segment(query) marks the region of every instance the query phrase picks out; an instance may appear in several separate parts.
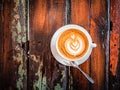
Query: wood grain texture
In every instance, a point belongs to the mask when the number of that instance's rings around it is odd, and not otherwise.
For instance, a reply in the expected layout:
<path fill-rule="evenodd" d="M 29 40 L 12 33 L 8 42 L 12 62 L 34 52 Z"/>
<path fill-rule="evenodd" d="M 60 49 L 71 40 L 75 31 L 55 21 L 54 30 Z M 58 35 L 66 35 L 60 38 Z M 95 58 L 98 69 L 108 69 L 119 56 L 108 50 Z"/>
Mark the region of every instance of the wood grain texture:
<path fill-rule="evenodd" d="M 120 1 L 118 0 L 111 0 L 111 9 L 110 7 L 111 13 L 111 25 L 110 40 L 110 90 L 119 90 L 120 88 L 120 21 L 119 23 L 120 19 L 120 10 L 118 9 L 120 6 Z"/>
<path fill-rule="evenodd" d="M 1 0 L 0 3 L 0 21 L 1 19 L 0 24 L 0 84 L 1 86 L 2 84 L 3 79 L 2 81 L 3 72 L 3 44 L 4 46 L 3 41 L 4 41 L 3 38 L 4 38 L 3 33 L 4 32 L 3 27 L 3 0 Z M 0 87 L 1 88 L 3 87 L 0 86 Z"/>
<path fill-rule="evenodd" d="M 12 47 L 11 37 L 10 28 L 9 30 L 10 22 L 9 24 L 10 18 L 10 11 L 11 5 L 7 3 L 11 3 L 10 2 L 6 0 L 6 2 L 3 2 L 3 6 L 5 6 L 3 8 L 4 12 L 3 10 L 1 15 L 4 15 L 2 16 L 3 20 L 3 23 L 2 21 L 3 25 L 3 32 L 2 30 L 4 37 L 3 35 L 3 40 L 5 40 L 1 43 L 5 46 L 2 47 L 3 50 L 2 55 L 3 55 L 2 62 L 2 70 L 0 80 L 1 78 L 0 83 L 1 84 L 0 87 L 1 88 L 4 90 L 5 89 L 6 90 L 12 87 L 11 83 L 12 82 L 10 73 L 12 72 L 9 72 L 11 68 L 9 68 L 10 66 L 10 64 L 9 64 L 11 60 L 10 54 L 7 53 L 12 49 L 11 45 Z M 9 61 L 8 59 L 9 57 Z M 8 82 L 9 80 L 10 82 Z"/>
<path fill-rule="evenodd" d="M 70 23 L 79 25 L 84 27 L 89 33 L 89 18 L 90 20 L 89 15 L 89 0 L 71 0 L 71 18 Z M 73 81 L 72 79 L 73 84 L 72 86 L 73 90 L 89 90 L 89 81 L 84 77 L 85 76 L 81 74 L 83 73 L 78 72 L 80 71 L 74 68 L 71 69 L 72 75 Z M 89 64 L 90 60 L 88 59 L 86 62 L 81 65 L 80 66 L 81 69 L 88 74 L 89 74 Z"/>
<path fill-rule="evenodd" d="M 3 65 L 2 67 L 3 63 L 3 59 L 2 61 L 3 57 L 3 0 L 1 0 L 0 3 L 0 21 L 1 19 L 0 24 L 0 43 L 1 41 L 0 46 L 0 72 L 1 74 L 2 73 L 2 69 Z M 0 78 L 2 75 L 0 74 Z"/>
<path fill-rule="evenodd" d="M 108 27 L 107 26 L 107 1 L 105 0 L 91 0 L 91 7 L 90 12 L 91 10 L 90 14 L 91 12 L 90 27 L 90 33 L 93 40 L 93 43 L 94 41 L 97 45 L 97 48 L 93 49 L 93 51 L 91 55 L 91 75 L 93 78 L 95 82 L 92 86 L 91 84 L 91 90 L 104 90 L 105 88 L 105 61 L 106 61 L 105 57 L 109 57 L 110 56 L 106 56 L 105 52 L 106 48 L 107 44 L 106 46 Z"/>
<path fill-rule="evenodd" d="M 2 68 L 2 72 L 0 74 L 0 89 L 3 90 L 16 90 L 14 89 L 21 90 L 26 90 L 27 88 L 27 82 L 26 63 L 26 56 L 23 51 L 23 50 L 19 49 L 21 48 L 19 47 L 23 45 L 21 44 L 26 42 L 26 24 L 25 7 L 26 7 L 25 5 L 26 3 L 22 0 L 21 1 L 17 0 L 16 1 L 12 0 L 5 0 L 3 1 L 2 14 L 2 24 L 3 26 L 2 33 L 3 38 L 1 38 L 5 41 L 2 41 L 2 45 L 3 45 L 1 49 L 2 49 L 3 58 L 1 58 L 2 66 L 0 66 Z"/>
<path fill-rule="evenodd" d="M 63 25 L 64 25 L 65 7 L 65 1 L 63 0 L 39 0 L 33 1 L 35 0 L 30 0 L 30 52 L 32 59 L 30 59 L 29 64 L 29 89 L 32 90 L 47 90 L 45 89 L 52 90 L 66 90 L 67 86 L 66 67 L 58 63 L 54 58 L 51 53 L 50 48 L 50 44 L 51 38 L 54 32 Z"/>
<path fill-rule="evenodd" d="M 120 88 L 120 8 L 120 0 L 0 0 L 0 90 L 119 90 Z M 76 69 L 71 67 L 67 67 L 57 62 L 53 56 L 50 49 L 50 44 L 51 38 L 57 29 L 66 24 L 71 24 L 76 24 L 82 26 L 89 32 L 91 36 L 93 41 L 97 44 L 97 47 L 93 49 L 92 53 L 88 60 L 79 67 L 93 78 L 95 82 L 94 84 L 90 84 L 88 80 Z M 28 33 L 29 31 L 30 41 L 26 41 L 28 40 Z M 109 9 L 108 3 L 111 3 Z M 110 18 L 108 10 L 109 10 L 110 8 Z M 108 19 L 111 19 L 111 22 L 108 22 Z M 28 52 L 30 46 L 30 55 Z M 111 30 L 109 35 L 109 29 Z M 112 23 L 109 25 L 107 24 Z M 29 61 L 28 59 L 29 56 Z"/>

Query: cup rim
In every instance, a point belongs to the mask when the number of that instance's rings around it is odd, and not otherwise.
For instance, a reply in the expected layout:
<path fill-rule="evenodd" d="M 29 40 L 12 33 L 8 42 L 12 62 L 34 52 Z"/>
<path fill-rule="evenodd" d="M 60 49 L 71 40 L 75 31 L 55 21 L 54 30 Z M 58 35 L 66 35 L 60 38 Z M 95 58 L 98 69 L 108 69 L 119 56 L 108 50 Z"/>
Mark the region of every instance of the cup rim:
<path fill-rule="evenodd" d="M 56 44 L 55 42 L 55 47 L 59 55 L 66 60 L 71 61 L 75 61 L 82 60 L 86 61 L 89 56 L 91 53 L 92 49 L 91 44 L 92 44 L 92 40 L 90 35 L 86 29 L 81 26 L 73 24 L 67 24 L 69 25 L 65 25 L 58 29 L 59 33 L 60 33 L 57 37 Z M 75 59 L 70 59 L 61 54 L 61 53 L 58 48 L 58 40 L 61 35 L 64 31 L 68 30 L 69 29 L 76 29 L 84 33 L 86 36 L 88 40 L 88 48 L 86 52 L 82 57 Z"/>

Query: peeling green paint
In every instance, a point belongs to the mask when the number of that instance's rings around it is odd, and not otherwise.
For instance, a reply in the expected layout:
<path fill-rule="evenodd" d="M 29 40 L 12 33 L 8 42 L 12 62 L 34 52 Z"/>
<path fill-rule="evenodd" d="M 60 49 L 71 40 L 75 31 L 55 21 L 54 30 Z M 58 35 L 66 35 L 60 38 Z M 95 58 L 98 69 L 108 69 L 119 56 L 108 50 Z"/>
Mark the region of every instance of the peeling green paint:
<path fill-rule="evenodd" d="M 62 81 L 66 78 L 66 74 L 65 71 L 62 71 L 61 75 L 62 74 L 61 82 L 64 82 Z"/>
<path fill-rule="evenodd" d="M 18 71 L 14 73 L 17 75 L 16 86 L 18 90 L 22 90 L 24 86 L 24 82 L 25 83 L 27 84 L 28 83 L 22 81 L 26 79 L 27 81 L 27 72 L 26 63 L 27 57 L 24 56 L 27 56 L 23 54 L 25 54 L 23 50 L 19 48 L 21 47 L 20 46 L 22 43 L 27 41 L 26 36 L 27 38 L 26 33 L 27 32 L 26 29 L 27 31 L 26 26 L 26 4 L 25 0 L 14 0 L 14 5 L 13 12 L 11 12 L 15 15 L 12 16 L 12 22 L 11 20 L 12 25 L 10 26 L 12 26 L 11 31 L 12 35 L 13 47 L 17 52 L 13 55 L 13 61 L 18 63 L 18 65 L 19 65 L 17 69 Z M 22 20 L 22 24 L 21 22 Z"/>
<path fill-rule="evenodd" d="M 12 32 L 12 40 L 15 41 L 16 41 L 16 38 L 14 38 L 18 35 L 17 34 L 16 32 Z"/>
<path fill-rule="evenodd" d="M 22 42 L 26 43 L 24 42 L 26 42 L 26 37 L 22 37 Z"/>
<path fill-rule="evenodd" d="M 34 90 L 46 90 L 47 86 L 46 77 L 44 75 L 42 78 L 42 74 L 41 70 L 43 66 L 43 63 L 41 62 L 38 69 L 37 73 L 35 73 L 35 76 L 38 76 L 38 80 L 35 80 L 33 86 Z"/>
<path fill-rule="evenodd" d="M 46 90 L 47 84 L 45 75 L 42 79 L 42 89 L 40 90 Z"/>
<path fill-rule="evenodd" d="M 62 78 L 61 76 L 60 82 L 63 83 L 65 78 L 66 78 L 66 74 L 64 70 L 61 72 Z M 57 83 L 55 87 L 54 85 L 54 90 L 63 90 L 62 85 L 61 87 L 60 83 Z"/>
<path fill-rule="evenodd" d="M 21 78 L 18 78 L 17 82 L 17 86 L 18 90 L 21 90 L 23 87 L 23 83 L 22 83 L 24 78 L 22 77 L 25 76 L 26 76 L 26 70 L 23 69 L 23 62 L 21 62 L 21 64 L 19 66 L 18 71 L 18 75 L 21 75 L 19 77 Z"/>
<path fill-rule="evenodd" d="M 63 89 L 58 82 L 57 84 L 54 88 L 54 90 L 63 90 Z"/>
<path fill-rule="evenodd" d="M 21 26 L 20 21 L 18 21 L 16 27 L 18 34 L 22 33 L 21 32 Z"/>
<path fill-rule="evenodd" d="M 71 74 L 70 73 L 69 85 L 69 90 L 73 90 L 73 78 Z"/>

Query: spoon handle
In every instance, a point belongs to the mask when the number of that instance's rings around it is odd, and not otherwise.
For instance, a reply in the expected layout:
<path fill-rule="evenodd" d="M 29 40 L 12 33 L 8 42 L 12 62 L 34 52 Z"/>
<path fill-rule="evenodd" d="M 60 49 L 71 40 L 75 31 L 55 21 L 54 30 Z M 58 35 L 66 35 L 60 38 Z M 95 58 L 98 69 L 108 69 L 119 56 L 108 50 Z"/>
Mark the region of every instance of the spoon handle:
<path fill-rule="evenodd" d="M 79 70 L 92 84 L 94 83 L 94 80 L 87 74 L 74 62 L 71 62 L 72 66 L 73 66 Z"/>
<path fill-rule="evenodd" d="M 82 71 L 82 69 L 78 67 L 75 67 L 88 79 L 93 85 L 94 81 L 89 75 Z"/>

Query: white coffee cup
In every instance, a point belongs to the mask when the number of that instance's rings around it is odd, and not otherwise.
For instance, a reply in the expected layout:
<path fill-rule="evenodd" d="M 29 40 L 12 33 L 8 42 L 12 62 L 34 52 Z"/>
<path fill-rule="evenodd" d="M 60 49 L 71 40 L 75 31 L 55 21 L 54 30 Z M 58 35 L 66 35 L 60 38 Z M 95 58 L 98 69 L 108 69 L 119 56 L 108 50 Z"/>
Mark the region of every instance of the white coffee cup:
<path fill-rule="evenodd" d="M 51 50 L 53 55 L 56 59 L 57 61 L 65 65 L 67 65 L 63 62 L 75 61 L 78 65 L 83 63 L 87 60 L 91 53 L 93 48 L 96 47 L 96 44 L 92 42 L 91 36 L 90 35 L 87 31 L 87 30 L 82 27 L 78 25 L 73 24 L 70 24 L 66 25 L 58 29 L 54 34 L 51 40 Z M 76 58 L 72 57 L 74 58 L 69 58 L 61 53 L 61 52 L 58 46 L 59 46 L 58 44 L 58 40 L 60 39 L 61 41 L 60 37 L 62 37 L 61 35 L 65 32 L 69 30 L 69 33 L 72 34 L 73 32 L 71 33 L 70 29 L 71 31 L 71 29 L 76 30 L 77 30 L 78 33 L 79 31 L 82 32 L 87 39 L 88 40 L 88 44 L 87 49 L 83 56 Z M 75 42 L 73 42 L 73 46 L 76 46 L 75 48 L 76 50 L 77 45 L 81 48 L 77 48 L 80 50 L 82 50 L 83 47 L 80 47 L 81 46 L 85 44 L 86 43 L 82 44 L 83 43 L 79 44 L 78 42 L 78 44 Z M 79 51 L 73 52 L 75 51 L 70 50 L 69 44 L 68 47 L 69 47 L 67 52 L 70 54 L 74 54 L 73 55 L 76 53 L 79 53 Z M 77 41 L 82 42 L 83 39 L 80 39 L 78 36 L 78 40 L 76 39 Z M 75 37 L 73 33 L 73 36 L 70 37 L 74 38 Z M 67 47 L 67 45 L 66 43 L 64 47 Z M 68 43 L 72 43 L 70 42 L 68 41 Z M 65 35 L 67 36 L 66 33 Z M 64 45 L 63 43 L 62 45 Z M 64 36 L 63 37 L 64 39 Z M 74 47 L 73 48 L 74 50 Z"/>

